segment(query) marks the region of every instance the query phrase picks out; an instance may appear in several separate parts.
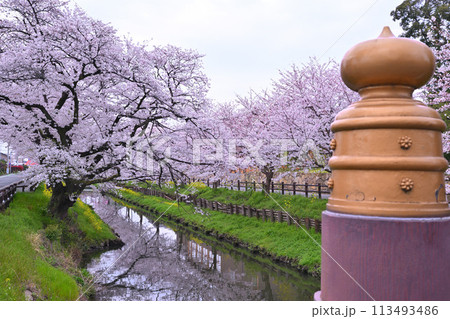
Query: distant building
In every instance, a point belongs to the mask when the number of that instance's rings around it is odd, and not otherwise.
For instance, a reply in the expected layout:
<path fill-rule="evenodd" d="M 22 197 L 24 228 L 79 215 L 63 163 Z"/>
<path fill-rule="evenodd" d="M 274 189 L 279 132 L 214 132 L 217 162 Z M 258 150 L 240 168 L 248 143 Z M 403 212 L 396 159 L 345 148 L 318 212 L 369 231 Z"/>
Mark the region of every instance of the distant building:
<path fill-rule="evenodd" d="M 8 154 L 0 153 L 0 160 L 2 160 L 6 162 L 8 158 L 7 155 Z"/>

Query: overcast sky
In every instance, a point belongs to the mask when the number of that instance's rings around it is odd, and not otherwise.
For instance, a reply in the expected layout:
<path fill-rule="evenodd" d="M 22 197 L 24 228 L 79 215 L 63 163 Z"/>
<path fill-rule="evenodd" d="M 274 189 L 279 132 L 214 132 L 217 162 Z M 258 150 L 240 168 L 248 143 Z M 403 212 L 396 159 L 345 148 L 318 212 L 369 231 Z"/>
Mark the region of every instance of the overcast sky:
<path fill-rule="evenodd" d="M 398 35 L 402 31 L 397 22 L 391 21 L 390 12 L 403 0 L 125 0 L 73 0 L 91 16 L 111 24 L 118 30 L 119 34 L 129 36 L 138 41 L 148 41 L 150 45 L 161 45 L 170 44 L 195 50 L 204 55 L 204 69 L 211 82 L 210 97 L 218 101 L 230 101 L 237 95 L 246 95 L 251 88 L 258 91 L 270 87 L 271 79 L 277 79 L 279 70 L 286 70 L 294 63 L 298 65 L 307 62 L 310 56 L 318 57 L 324 62 L 331 58 L 340 62 L 346 51 L 359 42 L 377 37 L 385 25 L 390 26 L 394 34 Z"/>
<path fill-rule="evenodd" d="M 147 41 L 152 45 L 161 45 L 170 44 L 195 50 L 204 55 L 204 68 L 211 82 L 210 97 L 219 101 L 232 100 L 236 94 L 246 95 L 250 88 L 258 91 L 269 87 L 272 79 L 278 78 L 278 70 L 286 70 L 294 63 L 300 65 L 308 61 L 309 56 L 315 56 L 324 61 L 332 58 L 340 62 L 346 51 L 359 42 L 377 37 L 385 25 L 390 26 L 394 34 L 401 34 L 401 28 L 390 18 L 390 13 L 402 0 L 125 0 L 74 0 L 91 16 L 113 25 L 120 34 L 129 36 L 138 41 Z"/>

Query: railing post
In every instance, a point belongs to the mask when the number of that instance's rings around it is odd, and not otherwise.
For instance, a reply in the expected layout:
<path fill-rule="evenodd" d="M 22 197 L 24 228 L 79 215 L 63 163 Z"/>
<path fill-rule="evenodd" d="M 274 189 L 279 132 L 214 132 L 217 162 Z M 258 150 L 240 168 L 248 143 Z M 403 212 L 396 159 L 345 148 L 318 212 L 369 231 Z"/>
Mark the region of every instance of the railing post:
<path fill-rule="evenodd" d="M 319 199 L 322 199 L 321 186 L 320 182 L 318 185 L 318 195 Z"/>
<path fill-rule="evenodd" d="M 284 196 L 284 182 L 282 182 L 281 185 L 282 188 L 281 191 Z"/>
<path fill-rule="evenodd" d="M 240 180 L 237 181 L 237 186 L 239 192 L 241 190 L 240 185 Z"/>
<path fill-rule="evenodd" d="M 305 197 L 308 198 L 308 182 L 305 182 Z"/>
<path fill-rule="evenodd" d="M 253 181 L 253 190 L 256 191 L 256 183 L 257 182 Z"/>
<path fill-rule="evenodd" d="M 296 195 L 296 182 L 293 182 L 292 186 L 293 188 L 292 192 L 293 190 L 293 195 Z"/>
<path fill-rule="evenodd" d="M 361 99 L 340 112 L 331 126 L 334 137 L 330 143 L 330 148 L 334 152 L 328 164 L 333 173 L 327 184 L 331 191 L 326 210 L 322 214 L 322 264 L 321 291 L 315 294 L 315 300 L 377 301 L 450 300 L 450 253 L 450 209 L 446 199 L 444 174 L 449 164 L 442 154 L 442 133 L 447 127 L 435 110 L 412 98 L 414 90 L 426 84 L 432 76 L 435 68 L 435 58 L 432 51 L 424 44 L 410 38 L 396 38 L 386 26 L 377 39 L 365 41 L 352 47 L 345 55 L 341 64 L 342 81 L 351 89 L 359 93 Z"/>

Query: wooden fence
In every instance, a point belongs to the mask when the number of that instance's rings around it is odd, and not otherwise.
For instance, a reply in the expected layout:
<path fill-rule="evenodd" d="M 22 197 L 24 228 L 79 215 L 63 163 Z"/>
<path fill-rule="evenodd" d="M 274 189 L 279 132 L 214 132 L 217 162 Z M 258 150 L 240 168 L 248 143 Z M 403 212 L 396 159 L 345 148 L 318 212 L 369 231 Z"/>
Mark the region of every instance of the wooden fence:
<path fill-rule="evenodd" d="M 271 222 L 284 222 L 290 225 L 294 224 L 298 227 L 302 226 L 308 229 L 312 228 L 321 233 L 321 220 L 307 218 L 291 217 L 288 213 L 271 209 L 257 209 L 250 206 L 231 204 L 226 204 L 215 201 L 208 200 L 191 195 L 169 194 L 160 190 L 143 188 L 132 186 L 125 186 L 128 188 L 145 195 L 161 197 L 167 199 L 194 205 L 194 206 L 218 211 L 223 213 L 240 215 L 248 217 L 253 217 Z"/>
<path fill-rule="evenodd" d="M 310 184 L 306 183 L 302 184 L 292 183 L 276 183 L 272 182 L 270 186 L 270 192 L 273 193 L 277 192 L 277 193 L 293 195 L 302 195 L 309 198 L 313 194 L 317 194 L 318 199 L 322 199 L 324 194 L 330 195 L 330 190 L 327 185 L 321 184 Z M 244 191 L 251 190 L 258 191 L 262 191 L 265 187 L 265 182 L 259 183 L 255 181 L 251 182 L 247 181 L 236 181 L 226 182 L 220 181 L 211 182 L 208 180 L 204 181 L 200 180 L 191 180 L 205 183 L 208 187 L 217 188 L 228 188 L 232 190 Z"/>
<path fill-rule="evenodd" d="M 17 188 L 17 184 L 14 184 L 7 186 L 0 189 L 0 211 L 2 211 L 6 209 L 9 205 L 12 200 L 14 195 L 16 192 Z"/>

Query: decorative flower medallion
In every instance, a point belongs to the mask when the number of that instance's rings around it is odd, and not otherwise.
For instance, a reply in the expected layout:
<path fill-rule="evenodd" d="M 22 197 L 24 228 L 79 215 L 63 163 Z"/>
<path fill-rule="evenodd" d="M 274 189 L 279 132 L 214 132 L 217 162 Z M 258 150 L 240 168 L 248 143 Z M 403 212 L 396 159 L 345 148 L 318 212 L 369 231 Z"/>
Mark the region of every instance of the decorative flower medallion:
<path fill-rule="evenodd" d="M 404 137 L 399 138 L 398 143 L 399 143 L 401 148 L 405 150 L 409 149 L 410 148 L 412 144 L 412 140 L 411 138 L 407 136 L 402 136 Z"/>
<path fill-rule="evenodd" d="M 405 192 L 408 192 L 412 190 L 414 186 L 414 182 L 409 178 L 403 178 L 400 184 L 401 189 Z"/>
<path fill-rule="evenodd" d="M 330 178 L 327 183 L 327 185 L 329 189 L 333 189 L 334 187 L 334 180 Z"/>
<path fill-rule="evenodd" d="M 337 144 L 335 139 L 332 139 L 330 143 L 330 146 L 331 150 L 335 150 L 337 145 Z"/>

